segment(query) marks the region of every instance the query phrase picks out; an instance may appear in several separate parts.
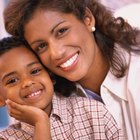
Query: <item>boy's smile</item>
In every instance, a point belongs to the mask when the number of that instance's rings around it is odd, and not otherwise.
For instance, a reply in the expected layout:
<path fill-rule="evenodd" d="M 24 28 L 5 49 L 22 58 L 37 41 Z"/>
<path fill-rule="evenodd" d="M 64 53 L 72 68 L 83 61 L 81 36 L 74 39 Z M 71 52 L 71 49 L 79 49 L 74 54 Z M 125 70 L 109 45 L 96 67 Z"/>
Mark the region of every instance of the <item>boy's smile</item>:
<path fill-rule="evenodd" d="M 34 83 L 33 85 L 29 86 L 29 87 L 22 90 L 21 93 L 21 94 L 26 102 L 34 103 L 36 99 L 38 101 L 40 97 L 41 97 L 44 92 L 45 89 L 44 88 L 41 84 L 36 84 Z"/>
<path fill-rule="evenodd" d="M 36 57 L 31 51 L 24 47 L 20 46 L 12 49 L 5 53 L 0 56 L 0 72 L 1 86 L 5 91 L 5 93 L 1 93 L 4 95 L 5 99 L 11 99 L 11 100 L 20 104 L 25 104 L 35 106 L 42 109 L 47 109 L 48 111 L 48 106 L 50 111 L 51 107 L 51 103 L 53 94 L 53 86 L 52 82 L 48 73 L 40 63 Z"/>

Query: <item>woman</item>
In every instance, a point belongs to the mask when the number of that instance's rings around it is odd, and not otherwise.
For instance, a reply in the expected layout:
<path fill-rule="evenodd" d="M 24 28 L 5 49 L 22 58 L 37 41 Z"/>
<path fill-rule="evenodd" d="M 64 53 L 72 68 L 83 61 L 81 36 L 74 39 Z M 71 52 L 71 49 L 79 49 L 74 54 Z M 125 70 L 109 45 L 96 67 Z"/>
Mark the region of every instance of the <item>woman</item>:
<path fill-rule="evenodd" d="M 95 0 L 33 0 L 11 0 L 5 10 L 4 14 L 6 31 L 10 34 L 24 38 L 39 57 L 45 66 L 58 75 L 63 77 L 71 81 L 79 83 L 85 90 L 85 94 L 89 97 L 102 101 L 107 107 L 123 130 L 129 140 L 136 140 L 140 139 L 140 125 L 139 121 L 140 113 L 139 102 L 140 94 L 139 96 L 140 86 L 139 82 L 134 84 L 135 81 L 138 81 L 138 77 L 140 77 L 140 49 L 138 40 L 139 30 L 133 28 L 121 18 L 114 18 L 111 12 L 99 2 Z"/>

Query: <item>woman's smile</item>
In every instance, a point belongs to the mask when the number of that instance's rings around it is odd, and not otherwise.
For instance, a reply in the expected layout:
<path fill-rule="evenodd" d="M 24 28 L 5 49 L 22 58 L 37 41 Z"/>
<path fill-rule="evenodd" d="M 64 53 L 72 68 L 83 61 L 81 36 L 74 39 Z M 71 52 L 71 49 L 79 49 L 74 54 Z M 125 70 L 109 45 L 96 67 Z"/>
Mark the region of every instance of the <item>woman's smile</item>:
<path fill-rule="evenodd" d="M 61 63 L 60 68 L 66 71 L 70 70 L 71 69 L 75 66 L 78 61 L 78 58 L 79 54 L 77 53 L 74 55 L 69 59 L 62 64 Z"/>

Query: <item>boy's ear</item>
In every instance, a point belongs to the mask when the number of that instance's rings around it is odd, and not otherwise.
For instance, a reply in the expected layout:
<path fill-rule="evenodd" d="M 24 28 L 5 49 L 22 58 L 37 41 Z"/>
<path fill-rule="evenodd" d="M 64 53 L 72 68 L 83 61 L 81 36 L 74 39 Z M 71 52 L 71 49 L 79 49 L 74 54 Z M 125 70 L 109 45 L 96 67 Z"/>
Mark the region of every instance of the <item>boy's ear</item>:
<path fill-rule="evenodd" d="M 1 86 L 0 84 L 0 107 L 2 107 L 6 105 L 5 99 L 3 95 L 4 92 L 5 94 L 5 91 Z"/>
<path fill-rule="evenodd" d="M 4 97 L 0 94 L 0 107 L 2 107 L 6 105 Z"/>

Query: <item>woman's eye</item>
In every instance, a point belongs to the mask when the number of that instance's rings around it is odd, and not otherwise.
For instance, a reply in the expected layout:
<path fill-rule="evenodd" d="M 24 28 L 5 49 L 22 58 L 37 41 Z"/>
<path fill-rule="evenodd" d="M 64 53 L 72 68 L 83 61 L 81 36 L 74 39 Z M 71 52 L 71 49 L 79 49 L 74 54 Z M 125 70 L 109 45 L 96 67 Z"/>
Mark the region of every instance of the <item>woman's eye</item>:
<path fill-rule="evenodd" d="M 63 28 L 59 30 L 57 34 L 59 35 L 57 36 L 59 36 L 66 32 L 68 30 L 65 28 Z"/>
<path fill-rule="evenodd" d="M 17 82 L 19 80 L 16 78 L 11 78 L 13 79 L 9 79 L 6 83 L 8 85 L 9 84 L 13 84 Z"/>
<path fill-rule="evenodd" d="M 46 43 L 42 43 L 38 45 L 35 50 L 36 53 L 41 53 L 46 50 L 47 44 Z"/>

